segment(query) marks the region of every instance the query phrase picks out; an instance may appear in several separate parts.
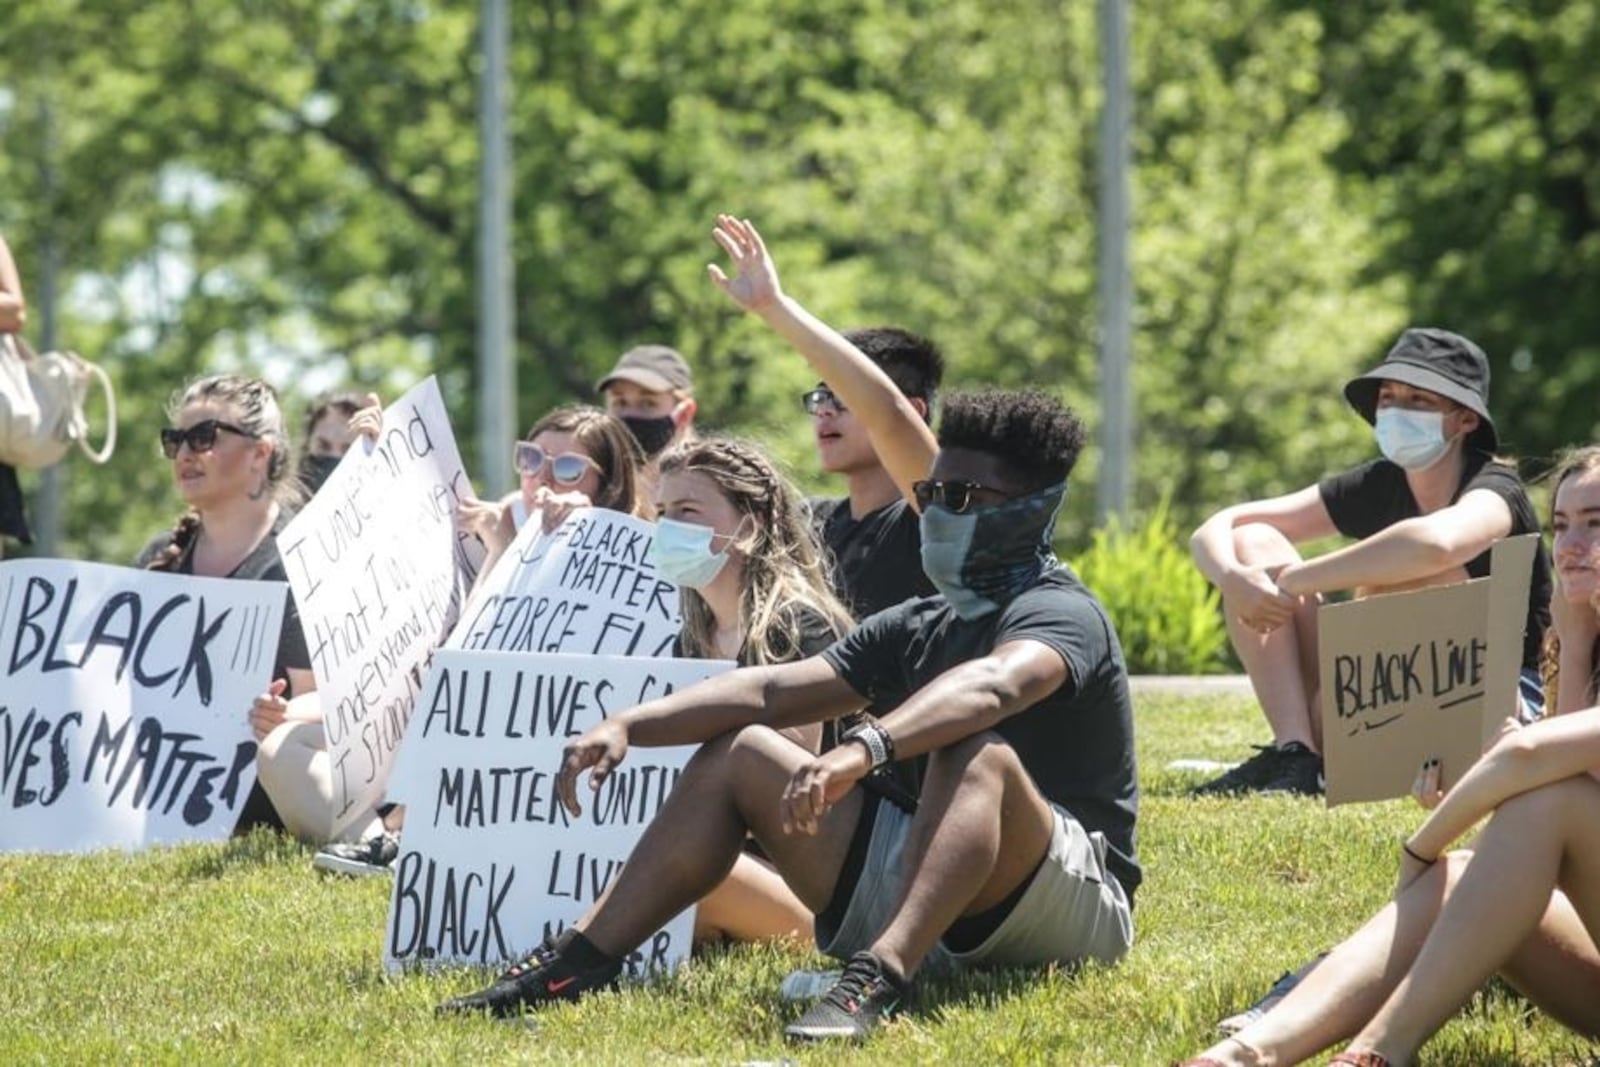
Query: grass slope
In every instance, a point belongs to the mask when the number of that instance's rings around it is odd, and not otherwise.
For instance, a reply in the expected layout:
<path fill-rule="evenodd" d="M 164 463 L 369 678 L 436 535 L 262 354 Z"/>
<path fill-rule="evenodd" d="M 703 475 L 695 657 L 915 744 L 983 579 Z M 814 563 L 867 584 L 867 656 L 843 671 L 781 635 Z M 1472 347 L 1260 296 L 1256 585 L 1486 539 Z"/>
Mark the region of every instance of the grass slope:
<path fill-rule="evenodd" d="M 748 1061 L 938 1063 L 1163 1064 L 1206 1044 L 1214 1021 L 1249 1002 L 1281 973 L 1348 932 L 1386 898 L 1394 873 L 1393 842 L 1419 818 L 1407 803 L 1324 811 L 1318 802 L 1285 798 L 1197 802 L 1181 795 L 1193 779 L 1161 769 L 1177 757 L 1237 758 L 1261 731 L 1254 707 L 1240 701 L 1149 698 L 1137 710 L 1145 795 L 1140 844 L 1148 878 L 1139 896 L 1137 946 L 1121 967 L 1081 972 L 977 975 L 926 991 L 924 1011 L 904 1019 L 866 1049 L 793 1050 L 781 1045 L 781 1025 L 800 1010 L 775 996 L 785 972 L 821 961 L 799 950 L 749 946 L 705 957 L 674 979 L 544 1013 L 534 1027 L 432 1019 L 432 1004 L 481 981 L 476 971 L 388 979 L 379 964 L 388 883 L 323 877 L 309 869 L 310 850 L 274 836 L 131 855 L 0 856 L 0 1063 L 471 1062 L 489 1059 L 531 1062 L 738 1064 Z M 1425 1050 L 1424 1064 L 1579 1064 L 1597 1052 L 1499 992 L 1482 996 Z"/>

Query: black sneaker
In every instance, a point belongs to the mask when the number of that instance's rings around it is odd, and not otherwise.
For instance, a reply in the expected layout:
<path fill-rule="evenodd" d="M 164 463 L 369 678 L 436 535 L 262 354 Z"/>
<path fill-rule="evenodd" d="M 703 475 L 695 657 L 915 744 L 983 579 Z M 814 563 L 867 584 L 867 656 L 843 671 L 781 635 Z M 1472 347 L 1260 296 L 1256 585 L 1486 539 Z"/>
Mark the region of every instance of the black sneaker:
<path fill-rule="evenodd" d="M 1318 796 L 1324 793 L 1324 762 L 1322 757 L 1300 742 L 1291 742 L 1278 750 L 1279 755 L 1277 772 L 1261 790 L 1262 792 L 1281 793 L 1310 796 Z"/>
<path fill-rule="evenodd" d="M 614 987 L 622 968 L 622 962 L 604 956 L 575 929 L 568 929 L 555 939 L 548 938 L 524 959 L 501 974 L 491 986 L 477 992 L 448 1000 L 436 1008 L 436 1015 L 484 1013 L 503 1018 L 519 1015 L 525 1010 L 560 1001 L 571 1002 L 592 991 Z M 574 966 L 571 956 L 591 957 L 594 962 L 588 967 Z"/>
<path fill-rule="evenodd" d="M 382 833 L 361 841 L 332 843 L 320 848 L 313 860 L 313 868 L 353 876 L 379 876 L 393 873 L 393 865 L 399 853 L 399 838 L 390 833 Z"/>
<path fill-rule="evenodd" d="M 1255 746 L 1256 754 L 1218 777 L 1191 790 L 1190 795 L 1197 796 L 1238 794 L 1262 790 L 1279 775 L 1281 761 L 1279 748 L 1273 745 Z"/>
<path fill-rule="evenodd" d="M 870 951 L 861 951 L 852 957 L 838 981 L 827 994 L 795 1022 L 786 1027 L 786 1037 L 792 1041 L 817 1041 L 833 1039 L 863 1040 L 872 1034 L 883 1020 L 894 1014 L 910 994 L 911 983 L 895 975 Z"/>

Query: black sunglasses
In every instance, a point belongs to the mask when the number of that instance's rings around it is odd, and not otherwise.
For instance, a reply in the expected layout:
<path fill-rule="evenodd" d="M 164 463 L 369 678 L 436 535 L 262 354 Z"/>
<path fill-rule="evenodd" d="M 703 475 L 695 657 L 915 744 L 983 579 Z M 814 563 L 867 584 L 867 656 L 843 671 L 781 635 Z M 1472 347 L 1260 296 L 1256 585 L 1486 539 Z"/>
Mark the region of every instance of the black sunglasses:
<path fill-rule="evenodd" d="M 205 419 L 185 429 L 166 427 L 160 431 L 161 450 L 168 460 L 176 458 L 181 446 L 186 443 L 192 453 L 203 453 L 211 451 L 215 446 L 218 433 L 224 431 L 243 437 L 254 439 L 260 436 L 235 425 L 215 419 Z"/>
<path fill-rule="evenodd" d="M 815 416 L 823 405 L 829 406 L 837 413 L 842 413 L 848 410 L 833 391 L 825 387 L 819 387 L 802 394 L 802 402 L 807 413 Z"/>
<path fill-rule="evenodd" d="M 954 513 L 964 513 L 973 503 L 973 493 L 981 491 L 1006 496 L 1003 490 L 973 482 L 923 480 L 913 483 L 913 492 L 919 511 L 925 511 L 937 503 Z"/>

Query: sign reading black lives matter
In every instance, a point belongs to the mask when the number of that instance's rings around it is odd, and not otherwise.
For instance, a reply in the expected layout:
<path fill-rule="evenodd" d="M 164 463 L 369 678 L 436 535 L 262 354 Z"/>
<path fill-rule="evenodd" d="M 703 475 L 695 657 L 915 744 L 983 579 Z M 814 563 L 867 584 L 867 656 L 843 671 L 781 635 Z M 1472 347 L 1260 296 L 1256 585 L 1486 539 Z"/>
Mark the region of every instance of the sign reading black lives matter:
<path fill-rule="evenodd" d="M 285 528 L 278 541 L 300 613 L 322 704 L 335 799 L 335 834 L 381 800 L 431 655 L 454 626 L 484 554 L 476 538 L 456 530 L 455 517 L 460 501 L 471 492 L 435 378 L 430 377 L 386 408 L 378 441 L 358 440 L 316 495 Z"/>
<path fill-rule="evenodd" d="M 270 679 L 288 590 L 282 583 L 201 578 L 61 559 L 0 563 L 0 851 L 72 851 L 227 838 L 255 779 L 255 744 L 248 725 L 248 708 Z"/>
<path fill-rule="evenodd" d="M 655 526 L 619 512 L 594 508 L 575 509 L 553 532 L 543 533 L 537 512 L 530 518 L 474 596 L 447 648 L 598 655 L 667 656 L 681 624 L 677 586 L 660 578 L 648 556 Z"/>
<path fill-rule="evenodd" d="M 407 804 L 407 819 L 396 869 L 384 950 L 389 969 L 449 962 L 492 963 L 517 957 L 579 918 L 603 893 L 674 786 L 694 747 L 634 748 L 595 793 L 584 773 L 577 785 L 583 813 L 573 818 L 560 802 L 555 784 L 565 743 L 605 718 L 733 667 L 722 661 L 442 651 L 434 659 L 428 686 L 418 702 L 405 755 L 391 783 L 391 795 Z M 626 964 L 631 975 L 672 967 L 689 952 L 693 913 L 691 908 L 648 938 Z"/>
<path fill-rule="evenodd" d="M 1423 761 L 1439 758 L 1442 786 L 1449 789 L 1478 758 L 1484 745 L 1506 718 L 1516 715 L 1531 569 L 1539 535 L 1504 538 L 1491 549 L 1490 576 L 1449 585 L 1376 596 L 1318 609 L 1322 721 L 1328 805 L 1408 796 Z"/>

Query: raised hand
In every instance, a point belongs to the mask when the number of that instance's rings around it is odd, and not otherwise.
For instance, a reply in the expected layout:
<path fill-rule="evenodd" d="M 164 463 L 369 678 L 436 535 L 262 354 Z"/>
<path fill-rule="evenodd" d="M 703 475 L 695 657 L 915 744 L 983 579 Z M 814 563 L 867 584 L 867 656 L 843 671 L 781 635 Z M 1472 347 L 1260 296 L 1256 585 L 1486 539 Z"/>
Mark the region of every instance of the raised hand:
<path fill-rule="evenodd" d="M 569 813 L 576 818 L 583 811 L 577 799 L 576 784 L 579 774 L 587 768 L 590 772 L 591 791 L 597 791 L 614 768 L 625 759 L 629 742 L 627 728 L 616 719 L 606 719 L 566 745 L 556 784 L 559 797 Z"/>
<path fill-rule="evenodd" d="M 708 264 L 707 271 L 712 281 L 744 310 L 755 312 L 775 303 L 781 298 L 782 292 L 776 268 L 758 232 L 752 223 L 726 214 L 720 214 L 713 232 L 713 238 L 729 256 L 735 273 L 731 279 L 717 264 Z"/>

